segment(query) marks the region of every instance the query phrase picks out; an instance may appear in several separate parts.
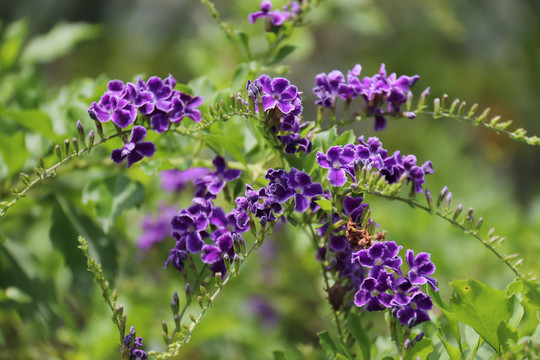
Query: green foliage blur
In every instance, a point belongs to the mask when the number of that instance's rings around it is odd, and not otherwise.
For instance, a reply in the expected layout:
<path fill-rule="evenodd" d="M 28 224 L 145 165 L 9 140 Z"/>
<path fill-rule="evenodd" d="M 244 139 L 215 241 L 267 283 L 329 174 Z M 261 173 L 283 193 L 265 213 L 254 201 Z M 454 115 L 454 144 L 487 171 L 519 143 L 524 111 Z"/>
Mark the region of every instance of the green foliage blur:
<path fill-rule="evenodd" d="M 118 359 L 120 343 L 98 287 L 94 284 L 76 240 L 79 234 L 90 240 L 92 253 L 102 264 L 106 278 L 119 290 L 119 299 L 128 314 L 128 321 L 145 340 L 145 349 L 165 349 L 160 333 L 162 320 L 171 321 L 169 305 L 174 291 L 183 292 L 184 281 L 174 269 L 162 269 L 173 239 L 143 252 L 136 247 L 143 215 L 158 212 L 161 202 L 181 208 L 190 205 L 191 188 L 175 198 L 161 190 L 158 171 L 175 167 L 185 169 L 199 160 L 173 154 L 196 152 L 198 139 L 178 137 L 162 141 L 163 154 L 128 171 L 112 164 L 109 155 L 121 142 L 109 143 L 58 169 L 56 176 L 42 181 L 0 219 L 0 359 Z M 87 115 L 88 105 L 102 94 L 109 79 L 130 81 L 154 75 L 165 77 L 170 73 L 181 83 L 189 83 L 203 93 L 211 87 L 233 93 L 244 90 L 245 83 L 230 83 L 241 58 L 198 0 L 82 1 L 78 2 L 26 0 L 0 3 L 0 201 L 12 199 L 11 186 L 22 187 L 20 172 L 32 173 L 40 155 L 48 166 L 57 161 L 54 146 L 77 135 L 76 120 L 89 129 L 94 122 Z M 305 121 L 316 116 L 315 97 L 311 92 L 316 74 L 337 69 L 345 72 L 359 62 L 364 76 L 374 74 L 383 62 L 391 73 L 422 76 L 413 89 L 416 95 L 429 86 L 434 96 L 447 95 L 486 107 L 533 134 L 540 134 L 537 118 L 540 90 L 540 3 L 535 0 L 427 1 L 325 0 L 309 17 L 310 25 L 299 29 L 288 43 L 298 47 L 281 65 L 278 70 L 303 92 Z M 311 242 L 300 229 L 289 226 L 277 231 L 250 259 L 222 293 L 179 358 L 191 359 L 273 359 L 272 351 L 283 350 L 290 359 L 324 359 L 317 334 L 334 326 Z M 425 183 L 435 197 L 445 184 L 452 190 L 454 204 L 462 203 L 484 218 L 483 231 L 493 227 L 507 239 L 503 246 L 505 254 L 520 253 L 524 259 L 521 271 L 540 273 L 540 191 L 540 148 L 516 143 L 487 129 L 453 121 L 420 116 L 412 120 L 390 120 L 386 131 L 374 134 L 371 120 L 353 125 L 356 135 L 378 136 L 389 150 L 417 155 L 420 163 L 432 159 L 436 172 Z M 481 244 L 440 219 L 397 202 L 370 197 L 373 218 L 388 232 L 388 238 L 416 251 L 432 252 L 443 299 L 448 299 L 454 290 L 449 284 L 456 279 L 475 278 L 497 289 L 505 289 L 514 275 Z M 262 24 L 248 24 L 247 15 L 260 7 L 257 0 L 223 0 L 215 2 L 224 20 L 250 34 L 252 51 L 263 51 L 264 35 Z M 271 316 L 263 317 L 254 310 L 261 300 L 268 305 Z M 120 195 L 129 197 L 130 203 L 103 203 Z M 538 319 L 527 318 L 524 327 L 535 329 Z M 371 326 L 385 331 L 372 313 Z M 248 142 L 242 131 L 231 141 Z"/>

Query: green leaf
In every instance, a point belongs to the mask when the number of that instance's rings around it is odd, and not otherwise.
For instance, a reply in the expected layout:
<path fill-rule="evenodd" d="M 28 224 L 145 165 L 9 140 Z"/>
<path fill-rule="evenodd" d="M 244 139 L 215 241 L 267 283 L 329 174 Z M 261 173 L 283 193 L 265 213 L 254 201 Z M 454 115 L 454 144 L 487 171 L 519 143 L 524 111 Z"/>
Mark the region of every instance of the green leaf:
<path fill-rule="evenodd" d="M 248 59 L 251 59 L 251 57 L 249 45 L 249 36 L 244 32 L 240 30 L 235 30 L 235 33 L 238 38 L 240 41 L 240 43 L 244 49 L 244 50 L 246 53 Z"/>
<path fill-rule="evenodd" d="M 438 339 L 442 342 L 445 349 L 450 358 L 450 360 L 461 360 L 461 351 L 453 346 L 443 339 L 441 335 L 437 332 Z"/>
<path fill-rule="evenodd" d="M 280 48 L 275 56 L 268 61 L 267 65 L 269 66 L 274 65 L 282 61 L 283 60 L 294 51 L 297 47 L 292 45 L 284 45 L 284 46 Z"/>
<path fill-rule="evenodd" d="M 287 360 L 287 358 L 284 351 L 280 350 L 277 350 L 272 352 L 273 354 L 274 360 Z"/>
<path fill-rule="evenodd" d="M 28 156 L 28 152 L 26 150 L 25 141 L 23 132 L 19 132 L 14 134 L 10 135 L 0 133 L 0 160 L 4 159 L 0 164 L 3 163 L 7 168 L 7 177 L 19 172 L 22 168 Z"/>
<path fill-rule="evenodd" d="M 332 203 L 328 199 L 322 198 L 315 201 L 321 208 L 324 212 L 329 213 L 332 211 Z"/>
<path fill-rule="evenodd" d="M 6 288 L 4 293 L 6 298 L 10 300 L 14 301 L 18 303 L 30 303 L 32 300 L 30 296 L 23 291 L 16 287 L 11 286 Z"/>
<path fill-rule="evenodd" d="M 334 358 L 333 360 L 346 360 L 348 359 L 344 356 L 340 354 L 337 354 Z"/>
<path fill-rule="evenodd" d="M 432 353 L 434 349 L 431 339 L 425 337 L 410 348 L 408 348 L 405 355 L 404 360 L 419 360 L 417 359 L 423 360 L 427 359 L 428 355 Z"/>
<path fill-rule="evenodd" d="M 19 110 L 21 111 L 10 110 L 0 106 L 0 116 L 12 121 L 30 131 L 38 133 L 44 137 L 54 142 L 59 142 L 64 140 L 54 132 L 52 121 L 48 114 L 41 110 Z"/>
<path fill-rule="evenodd" d="M 105 234 L 93 221 L 79 212 L 76 208 L 72 207 L 64 197 L 58 194 L 55 198 L 52 208 L 52 214 L 51 227 L 49 233 L 52 243 L 63 254 L 67 266 L 76 274 L 86 274 L 86 259 L 78 247 L 77 239 L 79 235 L 83 236 L 88 242 L 93 254 L 95 254 L 96 260 L 102 263 L 104 272 L 106 273 L 108 278 L 114 278 L 114 274 L 117 266 L 116 257 L 117 253 L 115 245 L 115 240 L 110 236 Z"/>
<path fill-rule="evenodd" d="M 362 353 L 363 360 L 370 360 L 371 348 L 371 342 L 366 332 L 362 326 L 360 320 L 359 316 L 351 313 L 347 322 L 347 328 L 349 332 L 353 337 L 360 348 Z"/>
<path fill-rule="evenodd" d="M 452 315 L 458 320 L 470 326 L 498 352 L 500 349 L 500 344 L 497 333 L 499 325 L 510 318 L 509 303 L 505 291 L 494 289 L 474 279 L 467 280 L 456 280 L 449 284 L 454 288 L 455 292 L 450 301 Z"/>
<path fill-rule="evenodd" d="M 353 131 L 351 130 L 345 132 L 341 135 L 333 142 L 332 146 L 342 145 L 346 145 L 352 143 L 354 143 L 355 139 L 355 135 Z"/>
<path fill-rule="evenodd" d="M 497 329 L 497 334 L 501 345 L 504 351 L 506 352 L 510 350 L 510 346 L 517 343 L 520 337 L 519 335 L 519 331 L 514 327 L 505 322 L 502 322 Z"/>
<path fill-rule="evenodd" d="M 83 190 L 82 200 L 83 204 L 90 203 L 96 204 L 94 208 L 99 222 L 100 222 L 105 233 L 107 233 L 117 217 L 125 210 L 139 205 L 143 202 L 144 196 L 144 187 L 138 182 L 132 180 L 122 175 L 116 175 L 103 179 L 99 178 L 91 181 L 87 184 Z"/>
<path fill-rule="evenodd" d="M 298 221 L 291 215 L 287 216 L 287 221 L 294 227 L 296 227 L 298 225 Z"/>
<path fill-rule="evenodd" d="M 240 162 L 246 166 L 246 161 L 241 149 L 240 150 L 239 144 L 243 144 L 243 141 L 239 141 L 238 136 L 232 135 L 228 136 L 214 135 L 205 135 L 205 140 L 221 149 L 223 149 L 227 152 L 236 160 Z"/>
<path fill-rule="evenodd" d="M 508 324 L 514 327 L 517 327 L 523 317 L 524 313 L 524 307 L 522 306 L 518 296 L 514 295 L 510 297 L 510 313 L 511 315 L 509 321 L 508 319 Z"/>
<path fill-rule="evenodd" d="M 523 280 L 519 278 L 516 278 L 516 279 L 509 284 L 508 283 L 507 290 L 508 296 L 510 296 L 518 293 L 522 291 L 524 287 L 523 282 Z"/>
<path fill-rule="evenodd" d="M 348 349 L 340 342 L 334 342 L 327 330 L 317 334 L 319 337 L 319 341 L 321 345 L 325 351 L 328 355 L 335 358 L 339 354 L 346 356 L 346 359 L 352 359 L 352 356 Z"/>
<path fill-rule="evenodd" d="M 21 61 L 32 64 L 35 63 L 47 63 L 71 52 L 75 45 L 83 41 L 96 38 L 99 34 L 99 25 L 84 23 L 59 23 L 54 26 L 47 34 L 36 37 L 31 40 L 25 48 L 21 55 Z"/>
<path fill-rule="evenodd" d="M 197 96 L 201 96 L 205 97 L 205 100 L 209 100 L 215 97 L 215 93 L 216 89 L 214 84 L 208 76 L 205 75 L 198 78 L 191 80 L 187 85 L 192 89 L 193 93 Z"/>
<path fill-rule="evenodd" d="M 431 298 L 435 305 L 438 306 L 445 317 L 447 321 L 447 324 L 455 338 L 461 349 L 461 335 L 459 329 L 459 324 L 457 320 L 450 312 L 450 307 L 441 297 L 439 291 L 435 292 L 431 287 L 427 287 L 428 294 Z"/>
<path fill-rule="evenodd" d="M 241 90 L 245 89 L 246 84 L 249 71 L 247 63 L 243 63 L 239 66 L 238 66 L 234 73 L 232 77 L 231 84 L 231 89 L 233 93 L 239 90 Z"/>
<path fill-rule="evenodd" d="M 20 53 L 28 31 L 28 21 L 24 18 L 9 25 L 6 29 L 1 40 L 0 51 L 0 69 L 4 70 L 9 69 L 14 65 Z"/>

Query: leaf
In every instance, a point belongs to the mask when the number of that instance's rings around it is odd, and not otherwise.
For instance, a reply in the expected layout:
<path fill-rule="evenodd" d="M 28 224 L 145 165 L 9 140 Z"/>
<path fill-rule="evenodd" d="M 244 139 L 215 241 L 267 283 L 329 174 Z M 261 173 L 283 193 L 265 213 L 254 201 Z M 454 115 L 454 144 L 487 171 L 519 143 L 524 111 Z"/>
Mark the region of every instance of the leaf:
<path fill-rule="evenodd" d="M 328 199 L 322 198 L 314 201 L 321 207 L 321 208 L 324 212 L 328 213 L 332 212 L 332 203 Z"/>
<path fill-rule="evenodd" d="M 117 253 L 115 241 L 111 236 L 107 235 L 90 219 L 71 206 L 63 196 L 58 194 L 55 198 L 52 208 L 52 212 L 51 227 L 49 233 L 53 245 L 63 254 L 67 266 L 70 267 L 74 274 L 86 274 L 86 259 L 78 247 L 77 239 L 79 235 L 83 236 L 88 242 L 92 252 L 95 256 L 97 261 L 101 263 L 108 278 L 112 279 L 117 267 L 116 257 Z"/>
<path fill-rule="evenodd" d="M 505 352 L 509 351 L 512 344 L 516 344 L 520 338 L 518 329 L 512 326 L 505 322 L 502 322 L 497 329 L 497 333 L 500 343 L 502 347 Z"/>
<path fill-rule="evenodd" d="M 510 297 L 510 313 L 511 315 L 509 321 L 508 319 L 508 324 L 514 327 L 517 327 L 523 317 L 524 313 L 524 307 L 522 306 L 518 296 L 514 295 Z"/>
<path fill-rule="evenodd" d="M 9 69 L 14 65 L 20 53 L 28 32 L 28 21 L 25 19 L 21 19 L 9 25 L 6 29 L 1 40 L 0 51 L 0 69 L 4 70 Z"/>
<path fill-rule="evenodd" d="M 461 360 L 461 351 L 453 346 L 443 339 L 441 335 L 437 332 L 438 339 L 442 342 L 445 349 L 450 358 L 450 360 Z"/>
<path fill-rule="evenodd" d="M 332 146 L 341 145 L 346 145 L 352 143 L 354 143 L 355 139 L 355 135 L 353 131 L 351 130 L 345 132 L 341 135 L 333 142 Z"/>
<path fill-rule="evenodd" d="M 138 182 L 132 180 L 122 175 L 116 175 L 104 179 L 98 178 L 93 180 L 87 184 L 83 190 L 82 200 L 83 204 L 92 203 L 96 204 L 94 208 L 98 219 L 102 226 L 104 232 L 107 233 L 117 217 L 125 210 L 133 207 L 137 207 L 143 202 L 144 196 L 144 187 Z"/>
<path fill-rule="evenodd" d="M 336 343 L 331 337 L 328 331 L 324 331 L 317 334 L 319 337 L 319 341 L 321 345 L 325 351 L 328 355 L 335 358 L 339 354 L 346 356 L 346 359 L 352 359 L 352 356 L 347 348 L 340 342 Z"/>
<path fill-rule="evenodd" d="M 21 55 L 21 61 L 32 64 L 35 63 L 47 63 L 52 61 L 71 52 L 75 45 L 83 41 L 96 38 L 99 34 L 99 25 L 84 23 L 58 23 L 46 34 L 33 38 L 25 48 Z"/>
<path fill-rule="evenodd" d="M 510 318 L 509 303 L 505 291 L 494 289 L 474 279 L 467 280 L 456 280 L 449 284 L 454 288 L 455 292 L 450 301 L 451 314 L 458 320 L 470 326 L 498 352 L 500 351 L 500 344 L 497 334 L 497 330 L 500 324 Z"/>
<path fill-rule="evenodd" d="M 284 45 L 284 46 L 280 48 L 275 56 L 268 61 L 267 65 L 269 66 L 274 65 L 282 61 L 283 60 L 294 51 L 297 47 L 292 45 Z"/>
<path fill-rule="evenodd" d="M 239 141 L 238 137 L 233 135 L 228 136 L 214 135 L 205 135 L 205 140 L 209 142 L 214 145 L 216 145 L 221 148 L 228 152 L 234 159 L 240 162 L 246 166 L 246 161 L 241 149 L 238 144 L 243 144 L 243 141 Z"/>
<path fill-rule="evenodd" d="M 21 170 L 28 156 L 25 144 L 24 134 L 22 131 L 11 135 L 5 135 L 0 132 L 0 158 L 7 168 L 7 178 Z"/>
<path fill-rule="evenodd" d="M 23 291 L 16 287 L 14 287 L 10 286 L 5 289 L 5 293 L 4 293 L 7 299 L 12 300 L 18 303 L 30 303 L 32 300 L 30 296 Z"/>
<path fill-rule="evenodd" d="M 439 307 L 441 311 L 447 320 L 447 324 L 455 338 L 461 350 L 461 335 L 459 329 L 459 324 L 456 318 L 451 314 L 449 305 L 441 298 L 439 291 L 435 292 L 431 287 L 427 287 L 428 294 L 431 298 L 435 305 Z"/>
<path fill-rule="evenodd" d="M 233 93 L 236 91 L 240 90 L 244 90 L 247 82 L 247 78 L 249 71 L 247 63 L 243 63 L 239 66 L 238 66 L 234 73 L 232 77 L 231 84 L 231 89 Z"/>
<path fill-rule="evenodd" d="M 205 98 L 205 100 L 210 100 L 215 94 L 216 89 L 214 84 L 208 76 L 205 75 L 198 78 L 191 80 L 187 85 L 192 89 L 193 93 L 197 96 L 201 96 Z"/>
<path fill-rule="evenodd" d="M 369 360 L 371 352 L 371 342 L 366 332 L 362 326 L 359 317 L 355 314 L 351 313 L 347 322 L 347 328 L 349 332 L 353 337 L 360 348 L 362 353 L 363 360 Z"/>
<path fill-rule="evenodd" d="M 277 350 L 272 352 L 273 354 L 274 360 L 287 360 L 287 358 L 284 351 L 280 350 Z"/>
<path fill-rule="evenodd" d="M 63 140 L 61 137 L 54 132 L 52 121 L 48 114 L 41 110 L 18 110 L 20 111 L 10 110 L 0 106 L 0 116 L 12 121 L 32 132 L 38 133 L 44 137 L 54 142 L 59 142 Z"/>
<path fill-rule="evenodd" d="M 423 360 L 427 359 L 428 355 L 432 353 L 434 349 L 431 339 L 425 337 L 410 348 L 408 348 L 405 355 L 404 360 Z"/>
<path fill-rule="evenodd" d="M 240 41 L 240 43 L 246 53 L 248 59 L 251 59 L 251 55 L 249 45 L 249 36 L 244 32 L 240 30 L 235 30 L 235 33 L 237 37 Z"/>

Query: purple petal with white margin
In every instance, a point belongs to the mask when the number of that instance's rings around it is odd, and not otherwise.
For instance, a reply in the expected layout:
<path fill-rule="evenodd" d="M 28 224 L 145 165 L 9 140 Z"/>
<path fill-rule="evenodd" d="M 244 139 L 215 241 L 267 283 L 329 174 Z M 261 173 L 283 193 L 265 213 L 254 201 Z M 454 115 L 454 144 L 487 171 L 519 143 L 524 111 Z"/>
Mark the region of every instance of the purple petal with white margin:
<path fill-rule="evenodd" d="M 147 134 L 147 129 L 141 126 L 134 126 L 131 133 L 130 142 L 134 143 L 138 143 L 139 142 L 145 138 Z"/>
<path fill-rule="evenodd" d="M 277 102 L 272 96 L 268 95 L 263 95 L 262 98 L 263 107 L 264 111 L 266 111 L 275 107 Z"/>
<path fill-rule="evenodd" d="M 332 167 L 325 154 L 321 152 L 317 152 L 316 157 L 317 163 L 323 168 L 328 169 Z"/>
<path fill-rule="evenodd" d="M 156 114 L 151 116 L 151 125 L 153 130 L 158 133 L 161 133 L 167 130 L 169 126 L 169 118 L 167 114 L 163 112 L 159 112 Z"/>
<path fill-rule="evenodd" d="M 228 181 L 232 181 L 237 179 L 240 177 L 241 173 L 241 171 L 237 169 L 229 169 L 223 173 L 223 178 Z"/>
<path fill-rule="evenodd" d="M 212 181 L 210 185 L 207 188 L 209 192 L 213 195 L 215 195 L 219 194 L 224 187 L 226 183 L 224 180 L 218 180 L 216 181 Z"/>
<path fill-rule="evenodd" d="M 127 168 L 129 168 L 132 164 L 137 162 L 143 159 L 143 155 L 142 155 L 135 151 L 131 151 L 127 156 Z"/>
<path fill-rule="evenodd" d="M 328 177 L 327 177 L 330 184 L 337 187 L 344 185 L 347 181 L 347 178 L 343 169 L 338 169 L 330 168 L 329 170 Z"/>
<path fill-rule="evenodd" d="M 300 212 L 302 213 L 306 211 L 309 206 L 309 202 L 307 198 L 304 195 L 300 194 L 296 194 L 295 197 L 295 211 Z"/>
<path fill-rule="evenodd" d="M 205 244 L 198 232 L 193 232 L 188 234 L 186 241 L 186 249 L 190 252 L 192 253 L 196 253 L 200 252 Z"/>
<path fill-rule="evenodd" d="M 156 147 L 154 143 L 150 142 L 141 142 L 137 144 L 136 143 L 135 151 L 139 153 L 141 155 L 145 157 L 151 157 L 155 154 L 156 150 Z"/>
<path fill-rule="evenodd" d="M 120 149 L 114 149 L 111 154 L 111 158 L 115 163 L 120 164 L 125 160 L 126 156 L 122 156 L 122 150 Z"/>
<path fill-rule="evenodd" d="M 137 111 L 134 105 L 129 104 L 123 108 L 115 110 L 112 116 L 112 120 L 117 126 L 121 128 L 125 128 L 132 124 L 135 120 L 137 116 Z"/>
<path fill-rule="evenodd" d="M 216 172 L 220 174 L 224 172 L 226 168 L 226 162 L 224 158 L 220 156 L 216 156 L 213 160 L 212 162 L 216 169 Z"/>
<path fill-rule="evenodd" d="M 271 86 L 273 91 L 271 92 L 273 93 L 277 93 L 281 94 L 282 93 L 289 87 L 290 83 L 287 79 L 278 77 L 273 79 Z"/>
<path fill-rule="evenodd" d="M 291 104 L 287 102 L 279 101 L 277 101 L 277 105 L 279 109 L 282 113 L 287 114 L 291 112 L 294 108 L 295 107 Z"/>
<path fill-rule="evenodd" d="M 220 260 L 221 260 L 221 251 L 216 246 L 210 245 L 204 245 L 202 249 L 203 253 L 201 254 L 201 258 L 204 263 L 208 264 L 212 264 Z"/>

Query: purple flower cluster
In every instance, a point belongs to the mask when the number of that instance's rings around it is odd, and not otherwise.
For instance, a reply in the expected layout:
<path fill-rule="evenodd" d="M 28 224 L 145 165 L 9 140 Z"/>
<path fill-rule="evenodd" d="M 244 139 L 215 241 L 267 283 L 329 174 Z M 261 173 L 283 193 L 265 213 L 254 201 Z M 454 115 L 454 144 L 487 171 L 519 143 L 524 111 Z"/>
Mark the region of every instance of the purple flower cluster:
<path fill-rule="evenodd" d="M 316 104 L 326 108 L 334 108 L 338 97 L 346 101 L 350 101 L 358 96 L 362 96 L 365 101 L 365 105 L 364 114 L 375 117 L 374 131 L 379 131 L 386 128 L 386 120 L 385 115 L 402 116 L 400 106 L 406 102 L 410 88 L 419 79 L 419 75 L 411 76 L 400 76 L 399 79 L 395 73 L 387 75 L 384 63 L 382 64 L 378 74 L 371 77 L 365 77 L 360 80 L 359 76 L 362 68 L 358 63 L 353 69 L 348 71 L 347 78 L 338 70 L 334 70 L 328 74 L 322 73 L 317 75 L 315 79 L 316 87 L 312 90 L 317 97 Z M 414 117 L 415 113 L 406 113 L 406 117 Z"/>
<path fill-rule="evenodd" d="M 348 218 L 358 226 L 362 227 L 362 214 L 368 205 L 363 202 L 363 197 L 356 197 L 346 196 L 343 200 L 343 216 L 335 212 L 324 217 L 318 230 L 318 235 L 327 239 L 328 247 L 321 248 L 318 255 L 320 260 L 324 259 L 328 255 L 330 259 L 330 269 L 336 271 L 341 283 L 346 283 L 344 291 L 357 291 L 365 276 L 365 268 L 358 263 L 352 261 L 353 254 L 356 250 L 353 244 L 347 239 L 346 235 L 347 225 L 342 217 Z M 365 218 L 364 223 L 369 223 L 372 221 Z M 327 254 L 327 248 L 331 253 Z M 342 225 L 338 226 L 341 221 Z"/>
<path fill-rule="evenodd" d="M 392 156 L 388 156 L 388 152 L 382 146 L 382 144 L 377 137 L 371 137 L 365 142 L 363 135 L 358 140 L 359 144 L 348 144 L 344 146 L 334 146 L 328 149 L 327 153 L 318 152 L 316 158 L 319 165 L 323 168 L 329 170 L 327 178 L 330 184 L 337 187 L 343 186 L 347 181 L 349 176 L 354 181 L 357 172 L 365 167 L 369 169 L 376 168 L 383 175 L 387 182 L 391 184 L 399 181 L 403 178 L 412 183 L 416 192 L 422 192 L 422 186 L 425 182 L 425 175 L 434 173 L 432 161 L 427 161 L 419 167 L 416 163 L 418 159 L 413 155 L 402 156 L 398 150 Z"/>
<path fill-rule="evenodd" d="M 406 260 L 410 270 L 405 277 L 400 269 L 404 261 L 397 255 L 402 248 L 392 241 L 375 242 L 370 248 L 353 253 L 352 262 L 357 263 L 364 267 L 369 269 L 369 274 L 362 282 L 359 289 L 355 295 L 354 304 L 359 307 L 365 306 L 367 311 L 379 311 L 387 309 L 391 309 L 392 314 L 397 317 L 402 324 L 410 328 L 429 319 L 427 312 L 433 308 L 433 304 L 429 296 L 420 291 L 419 285 L 427 283 L 437 292 L 436 279 L 429 276 L 435 272 L 435 265 L 431 262 L 429 253 L 419 253 L 416 258 L 412 250 L 406 250 Z"/>
<path fill-rule="evenodd" d="M 141 78 L 135 83 L 124 84 L 121 80 L 113 80 L 108 83 L 107 90 L 98 102 L 93 102 L 89 109 L 90 117 L 101 122 L 112 121 L 117 126 L 123 129 L 134 123 L 137 118 L 137 109 L 143 115 L 150 118 L 153 130 L 160 133 L 168 129 L 169 122 L 178 123 L 186 116 L 198 123 L 201 119 L 201 113 L 197 108 L 202 104 L 202 97 L 193 96 L 174 90 L 177 81 L 170 75 L 165 80 L 156 76 L 149 78 L 145 83 Z"/>
<path fill-rule="evenodd" d="M 255 111 L 259 112 L 259 105 L 261 103 L 266 116 L 266 121 L 265 125 L 269 131 L 271 131 L 281 143 L 286 153 L 290 154 L 294 154 L 301 151 L 305 153 L 311 152 L 312 144 L 307 137 L 303 137 L 300 133 L 308 124 L 301 121 L 301 114 L 303 110 L 301 92 L 285 78 L 277 77 L 273 79 L 266 75 L 262 75 L 252 83 L 249 79 L 247 84 L 248 98 L 253 99 L 255 106 Z"/>
<path fill-rule="evenodd" d="M 122 348 L 127 350 L 129 353 L 129 360 L 147 360 L 147 353 L 142 349 L 143 343 L 143 337 L 135 337 L 136 333 L 135 332 L 135 328 L 132 326 L 129 333 L 124 337 L 123 341 Z"/>
<path fill-rule="evenodd" d="M 168 258 L 165 263 L 165 268 L 171 263 L 179 272 L 184 270 L 184 262 L 187 258 L 189 253 L 201 253 L 202 262 L 210 265 L 210 269 L 215 273 L 220 272 L 224 277 L 227 271 L 223 257 L 226 253 L 231 260 L 235 256 L 234 242 L 245 242 L 240 234 L 246 232 L 249 228 L 241 218 L 237 220 L 237 214 L 234 210 L 226 214 L 222 208 L 214 205 L 213 201 L 225 186 L 225 182 L 237 179 L 240 175 L 240 170 L 226 169 L 226 160 L 219 156 L 213 161 L 217 171 L 207 173 L 195 181 L 196 187 L 193 205 L 185 209 L 181 209 L 176 216 L 172 217 L 171 224 L 172 230 L 171 235 L 176 241 L 175 247 L 171 249 Z M 212 244 L 206 244 L 206 239 L 212 240 Z"/>
<path fill-rule="evenodd" d="M 172 207 L 161 204 L 159 207 L 159 212 L 155 216 L 148 214 L 142 219 L 142 228 L 143 232 L 137 241 L 137 246 L 142 250 L 148 250 L 155 244 L 163 241 L 170 237 L 170 235 L 172 228 L 170 224 L 171 219 L 178 213 L 178 209 L 176 207 Z"/>
<path fill-rule="evenodd" d="M 124 83 L 119 80 L 112 80 L 107 85 L 107 90 L 98 102 L 93 102 L 88 111 L 91 118 L 100 122 L 107 122 L 112 121 L 118 128 L 125 129 L 136 122 L 139 113 L 149 118 L 152 129 L 158 133 L 168 130 L 170 123 L 178 123 L 186 116 L 199 123 L 201 119 L 201 112 L 197 109 L 202 103 L 202 97 L 192 96 L 175 90 L 176 80 L 170 75 L 165 80 L 156 76 L 149 78 L 145 83 L 141 78 L 135 83 Z M 152 157 L 156 150 L 155 145 L 150 142 L 140 142 L 146 135 L 146 127 L 136 126 L 132 129 L 131 140 L 120 149 L 114 150 L 111 157 L 113 161 L 119 164 L 127 158 L 127 168 L 144 157 Z"/>
<path fill-rule="evenodd" d="M 300 4 L 294 0 L 289 6 L 283 6 L 283 12 L 278 9 L 272 10 L 273 6 L 270 0 L 263 0 L 260 6 L 260 10 L 255 12 L 248 15 L 248 19 L 251 24 L 253 24 L 260 18 L 266 19 L 267 25 L 268 28 L 275 27 L 273 28 L 279 27 L 284 24 L 288 20 L 292 20 L 300 14 L 302 10 Z"/>

